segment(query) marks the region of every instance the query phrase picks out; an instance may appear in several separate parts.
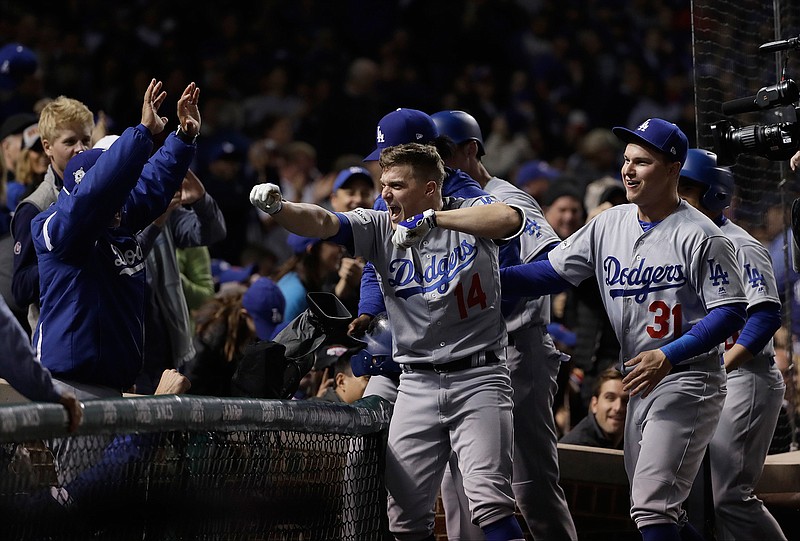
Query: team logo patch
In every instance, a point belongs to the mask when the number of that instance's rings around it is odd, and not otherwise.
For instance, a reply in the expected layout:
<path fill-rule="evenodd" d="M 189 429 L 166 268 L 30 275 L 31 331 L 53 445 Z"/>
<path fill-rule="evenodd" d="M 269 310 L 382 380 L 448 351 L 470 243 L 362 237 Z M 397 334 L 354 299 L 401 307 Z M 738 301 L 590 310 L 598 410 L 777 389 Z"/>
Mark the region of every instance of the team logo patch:
<path fill-rule="evenodd" d="M 371 222 L 371 218 L 364 208 L 357 208 L 352 211 L 352 216 L 362 225 L 364 225 Z"/>
<path fill-rule="evenodd" d="M 80 184 L 86 173 L 85 172 L 82 166 L 79 169 L 75 171 L 73 176 L 76 185 Z"/>

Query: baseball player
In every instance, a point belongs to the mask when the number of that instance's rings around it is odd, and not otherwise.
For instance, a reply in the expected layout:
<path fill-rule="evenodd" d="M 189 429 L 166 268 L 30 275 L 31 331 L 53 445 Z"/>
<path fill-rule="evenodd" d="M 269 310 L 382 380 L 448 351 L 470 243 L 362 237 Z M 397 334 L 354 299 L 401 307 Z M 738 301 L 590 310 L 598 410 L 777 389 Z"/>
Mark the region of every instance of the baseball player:
<path fill-rule="evenodd" d="M 726 341 L 724 358 L 728 392 L 717 429 L 709 447 L 713 494 L 717 520 L 717 533 L 720 540 L 786 539 L 777 522 L 753 492 L 762 472 L 785 392 L 785 385 L 781 372 L 775 365 L 772 338 L 781 325 L 780 302 L 770 256 L 765 247 L 744 230 L 726 218 L 722 212 L 730 203 L 734 188 L 733 176 L 729 169 L 717 166 L 717 159 L 714 153 L 699 149 L 690 149 L 682 169 L 679 184 L 680 196 L 711 219 L 733 243 L 748 302 L 748 317 L 743 329 Z"/>
<path fill-rule="evenodd" d="M 376 127 L 376 148 L 364 158 L 365 162 L 378 160 L 382 151 L 387 148 L 407 143 L 435 144 L 439 135 L 436 125 L 431 117 L 425 113 L 415 109 L 399 108 L 383 116 Z M 363 269 L 358 310 L 359 315 L 350 326 L 348 333 L 362 335 L 368 328 L 373 317 L 386 311 L 383 294 L 373 266 L 368 262 Z M 466 199 L 488 195 L 476 181 L 463 172 L 445 166 L 445 178 L 442 184 L 442 196 L 447 197 L 454 197 Z M 390 370 L 384 370 L 371 374 L 364 396 L 377 395 L 392 403 L 396 400 L 399 372 L 393 375 Z M 388 210 L 386 203 L 379 194 L 373 206 L 374 210 L 384 211 Z"/>
<path fill-rule="evenodd" d="M 561 362 L 569 358 L 556 349 L 545 327 L 550 321 L 550 304 L 549 295 L 516 303 L 504 309 L 509 342 L 506 353 L 514 394 L 514 444 L 513 489 L 517 504 L 535 539 L 550 540 L 575 540 L 577 536 L 563 490 L 558 484 L 559 474 L 556 431 L 552 407 L 557 386 L 556 379 Z M 490 174 L 481 162 L 484 151 L 483 138 L 477 121 L 466 112 L 446 110 L 431 115 L 440 135 L 449 137 L 455 145 L 449 155 L 443 155 L 445 164 L 468 174 L 485 190 L 501 201 L 523 207 L 526 215 L 525 230 L 507 247 L 516 250 L 517 262 L 529 262 L 542 257 L 561 240 L 545 219 L 541 208 L 531 196 L 508 182 Z M 458 519 L 466 514 L 453 511 L 459 508 L 458 496 L 464 491 L 451 489 L 446 476 L 442 494 L 449 539 L 481 539 L 472 524 Z"/>
<path fill-rule="evenodd" d="M 732 244 L 711 220 L 679 198 L 677 189 L 681 166 L 685 159 L 689 142 L 677 125 L 652 117 L 633 130 L 617 127 L 613 131 L 626 145 L 621 173 L 629 204 L 619 205 L 600 214 L 548 253 L 548 261 L 539 261 L 501 270 L 502 287 L 528 296 L 560 291 L 594 274 L 600 287 L 604 305 L 621 346 L 620 352 L 624 389 L 631 392 L 625 427 L 625 465 L 631 487 L 631 514 L 645 541 L 703 538 L 687 521 L 681 505 L 686 498 L 717 425 L 725 397 L 725 373 L 721 365 L 722 343 L 744 324 L 746 301 Z"/>
<path fill-rule="evenodd" d="M 504 353 L 507 337 L 499 306 L 499 282 L 496 239 L 509 239 L 522 232 L 524 211 L 484 197 L 469 200 L 441 198 L 444 164 L 433 146 L 413 143 L 384 149 L 380 157 L 382 194 L 389 211 L 361 210 L 333 214 L 319 206 L 281 201 L 280 189 L 275 184 L 260 184 L 251 190 L 251 202 L 293 233 L 337 241 L 372 262 L 381 280 L 388 316 L 394 334 L 393 357 L 403 368 L 389 432 L 386 465 L 390 529 L 398 540 L 433 539 L 434 504 L 450 452 L 456 452 L 475 521 L 481 526 L 488 541 L 524 538 L 514 515 L 515 502 L 511 488 L 512 393 Z"/>

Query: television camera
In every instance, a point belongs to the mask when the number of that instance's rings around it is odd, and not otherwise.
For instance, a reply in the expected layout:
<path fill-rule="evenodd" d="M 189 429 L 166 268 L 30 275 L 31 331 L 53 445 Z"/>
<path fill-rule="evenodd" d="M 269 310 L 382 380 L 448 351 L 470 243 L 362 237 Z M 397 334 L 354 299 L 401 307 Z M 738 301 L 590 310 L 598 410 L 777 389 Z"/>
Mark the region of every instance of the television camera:
<path fill-rule="evenodd" d="M 714 150 L 718 156 L 718 165 L 732 165 L 739 154 L 753 154 L 775 161 L 788 160 L 800 147 L 800 125 L 797 121 L 800 116 L 800 89 L 795 81 L 784 76 L 778 83 L 761 88 L 755 95 L 729 101 L 722 104 L 722 112 L 726 115 L 768 110 L 784 106 L 793 106 L 794 118 L 789 121 L 766 125 L 757 124 L 740 127 L 730 120 L 718 121 L 710 125 L 713 140 Z M 763 43 L 758 49 L 763 52 L 775 52 L 792 49 L 800 50 L 800 36 L 793 38 Z"/>

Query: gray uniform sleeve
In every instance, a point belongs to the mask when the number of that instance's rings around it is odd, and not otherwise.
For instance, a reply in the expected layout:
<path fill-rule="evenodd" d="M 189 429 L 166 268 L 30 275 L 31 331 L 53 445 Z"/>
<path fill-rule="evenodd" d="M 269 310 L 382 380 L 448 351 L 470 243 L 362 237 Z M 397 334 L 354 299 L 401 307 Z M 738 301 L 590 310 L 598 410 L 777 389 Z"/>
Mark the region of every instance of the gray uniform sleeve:
<path fill-rule="evenodd" d="M 49 371 L 38 362 L 25 332 L 14 317 L 4 300 L 0 297 L 0 347 L 4 353 L 0 357 L 0 376 L 7 381 L 16 390 L 31 400 L 57 402 L 61 396 L 55 388 Z"/>
<path fill-rule="evenodd" d="M 746 298 L 733 246 L 729 239 L 721 235 L 709 237 L 705 242 L 701 243 L 693 258 L 700 263 L 692 270 L 698 273 L 697 279 L 693 281 L 697 288 L 697 293 L 703 301 L 705 306 L 709 310 L 717 306 L 738 302 L 745 302 Z"/>

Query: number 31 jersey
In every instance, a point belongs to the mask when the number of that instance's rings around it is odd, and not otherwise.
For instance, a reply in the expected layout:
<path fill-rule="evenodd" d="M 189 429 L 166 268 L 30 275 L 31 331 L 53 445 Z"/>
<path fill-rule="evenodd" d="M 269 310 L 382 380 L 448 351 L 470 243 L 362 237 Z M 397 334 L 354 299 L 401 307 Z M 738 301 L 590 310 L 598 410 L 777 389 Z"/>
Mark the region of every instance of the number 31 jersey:
<path fill-rule="evenodd" d="M 714 307 L 747 301 L 732 244 L 710 219 L 682 200 L 675 212 L 645 232 L 638 220 L 638 206 L 630 204 L 616 206 L 602 213 L 550 252 L 549 258 L 555 270 L 573 285 L 595 273 L 608 315 L 621 346 L 620 357 L 623 362 L 644 351 L 656 349 L 672 341 L 687 332 Z"/>

